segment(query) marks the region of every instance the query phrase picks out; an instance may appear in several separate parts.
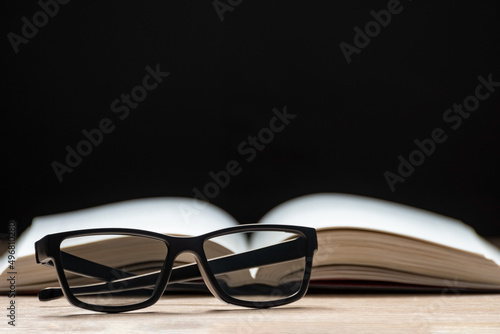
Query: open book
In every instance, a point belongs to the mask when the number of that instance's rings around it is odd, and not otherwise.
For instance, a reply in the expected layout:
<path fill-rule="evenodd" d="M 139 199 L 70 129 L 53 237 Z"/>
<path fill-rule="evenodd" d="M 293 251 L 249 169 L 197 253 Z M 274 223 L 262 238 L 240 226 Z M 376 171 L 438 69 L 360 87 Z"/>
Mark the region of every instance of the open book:
<path fill-rule="evenodd" d="M 500 291 L 500 251 L 476 234 L 474 230 L 460 221 L 425 211 L 376 199 L 344 194 L 316 194 L 293 199 L 278 206 L 265 215 L 259 223 L 309 226 L 316 228 L 318 237 L 318 251 L 314 259 L 311 283 L 311 287 L 338 288 L 429 289 L 447 288 Z M 72 212 L 34 218 L 32 225 L 16 240 L 17 259 L 15 265 L 17 274 L 16 293 L 33 293 L 49 286 L 58 286 L 55 269 L 37 265 L 34 253 L 34 242 L 48 234 L 72 230 L 107 227 L 133 228 L 174 235 L 197 235 L 238 224 L 236 220 L 223 210 L 210 204 L 184 198 L 153 198 L 127 201 Z M 226 240 L 224 244 L 213 245 L 212 251 L 221 255 L 258 248 L 262 238 L 245 239 L 241 238 L 237 240 Z M 8 260 L 5 255 L 0 261 L 0 293 L 8 292 Z M 154 262 L 154 255 L 137 245 L 128 245 L 123 249 L 136 255 L 142 253 Z M 91 245 L 80 244 L 73 247 L 87 247 L 89 252 L 99 249 Z M 192 259 L 181 256 L 176 260 L 182 263 L 191 263 Z"/>

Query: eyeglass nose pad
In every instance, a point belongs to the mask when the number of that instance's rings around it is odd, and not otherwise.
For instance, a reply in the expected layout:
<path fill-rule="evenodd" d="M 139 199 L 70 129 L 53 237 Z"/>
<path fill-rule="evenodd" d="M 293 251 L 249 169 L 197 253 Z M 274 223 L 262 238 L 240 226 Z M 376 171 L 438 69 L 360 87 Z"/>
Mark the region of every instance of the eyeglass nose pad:
<path fill-rule="evenodd" d="M 203 279 L 210 292 L 216 297 L 225 303 L 227 303 L 226 301 L 221 298 L 220 298 L 219 294 L 215 288 L 214 287 L 210 279 L 209 279 L 204 267 L 203 266 L 200 262 L 199 258 L 196 255 L 195 257 L 195 261 L 197 264 Z"/>

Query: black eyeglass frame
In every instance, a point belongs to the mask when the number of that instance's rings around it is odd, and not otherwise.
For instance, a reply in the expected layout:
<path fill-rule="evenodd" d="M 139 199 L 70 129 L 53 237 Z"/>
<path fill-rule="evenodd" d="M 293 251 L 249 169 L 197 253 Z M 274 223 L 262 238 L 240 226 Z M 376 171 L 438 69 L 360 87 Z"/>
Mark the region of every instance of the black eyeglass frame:
<path fill-rule="evenodd" d="M 194 255 L 204 281 L 208 288 L 214 296 L 227 303 L 240 306 L 254 308 L 265 308 L 283 305 L 293 302 L 303 297 L 307 291 L 311 274 L 313 257 L 317 249 L 317 238 L 316 229 L 302 226 L 282 225 L 245 224 L 218 230 L 197 236 L 183 237 L 167 235 L 143 230 L 119 228 L 106 228 L 79 230 L 65 232 L 47 235 L 35 243 L 36 262 L 55 267 L 60 285 L 65 296 L 72 305 L 85 309 L 109 313 L 125 312 L 148 307 L 156 303 L 164 293 L 171 275 L 175 259 L 180 253 L 188 252 Z M 62 262 L 60 245 L 66 238 L 112 234 L 150 238 L 165 242 L 167 249 L 167 254 L 161 270 L 159 278 L 150 297 L 146 300 L 136 304 L 115 306 L 89 304 L 78 299 L 73 293 L 67 281 Z M 281 299 L 270 301 L 246 301 L 234 298 L 226 293 L 219 284 L 208 263 L 203 247 L 205 240 L 234 233 L 251 232 L 270 231 L 294 233 L 303 237 L 305 241 L 305 263 L 304 274 L 300 288 L 295 294 Z"/>

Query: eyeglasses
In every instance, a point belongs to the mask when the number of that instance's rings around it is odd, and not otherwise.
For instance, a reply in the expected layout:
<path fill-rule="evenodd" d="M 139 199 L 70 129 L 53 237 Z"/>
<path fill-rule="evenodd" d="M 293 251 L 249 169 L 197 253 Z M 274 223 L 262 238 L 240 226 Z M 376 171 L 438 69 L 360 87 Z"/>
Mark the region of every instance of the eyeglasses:
<path fill-rule="evenodd" d="M 61 288 L 47 288 L 39 292 L 39 300 L 46 301 L 65 296 L 71 304 L 89 310 L 113 313 L 134 310 L 150 306 L 158 301 L 168 286 L 171 290 L 206 287 L 218 298 L 228 303 L 245 307 L 262 308 L 283 305 L 298 300 L 306 293 L 309 283 L 313 256 L 317 249 L 316 229 L 299 226 L 247 224 L 224 229 L 193 237 L 165 235 L 141 230 L 116 228 L 80 230 L 48 235 L 35 243 L 36 262 L 56 268 Z"/>

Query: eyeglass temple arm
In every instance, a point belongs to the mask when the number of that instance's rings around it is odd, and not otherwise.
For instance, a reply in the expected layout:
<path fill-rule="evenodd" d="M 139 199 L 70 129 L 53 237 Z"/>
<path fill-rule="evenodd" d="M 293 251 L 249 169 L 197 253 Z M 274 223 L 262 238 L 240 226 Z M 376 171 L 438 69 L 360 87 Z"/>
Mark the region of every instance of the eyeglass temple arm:
<path fill-rule="evenodd" d="M 106 266 L 87 260 L 75 256 L 61 251 L 62 261 L 69 264 L 66 267 L 67 270 L 81 275 L 95 277 L 109 282 L 71 288 L 74 294 L 82 294 L 93 293 L 101 291 L 109 291 L 111 287 L 113 292 L 133 290 L 140 288 L 153 288 L 159 275 L 159 272 L 141 275 L 137 275 L 124 271 Z M 233 254 L 215 259 L 209 261 L 213 274 L 215 275 L 228 272 L 287 261 L 299 258 L 305 256 L 303 251 L 305 239 L 298 238 L 297 239 L 283 242 L 279 244 L 237 254 Z M 169 284 L 202 278 L 197 264 L 190 264 L 184 266 L 173 268 L 169 280 Z M 46 301 L 64 297 L 61 288 L 47 288 L 39 292 L 38 296 L 40 301 Z M 113 283 L 121 283 L 120 287 L 116 288 Z"/>

